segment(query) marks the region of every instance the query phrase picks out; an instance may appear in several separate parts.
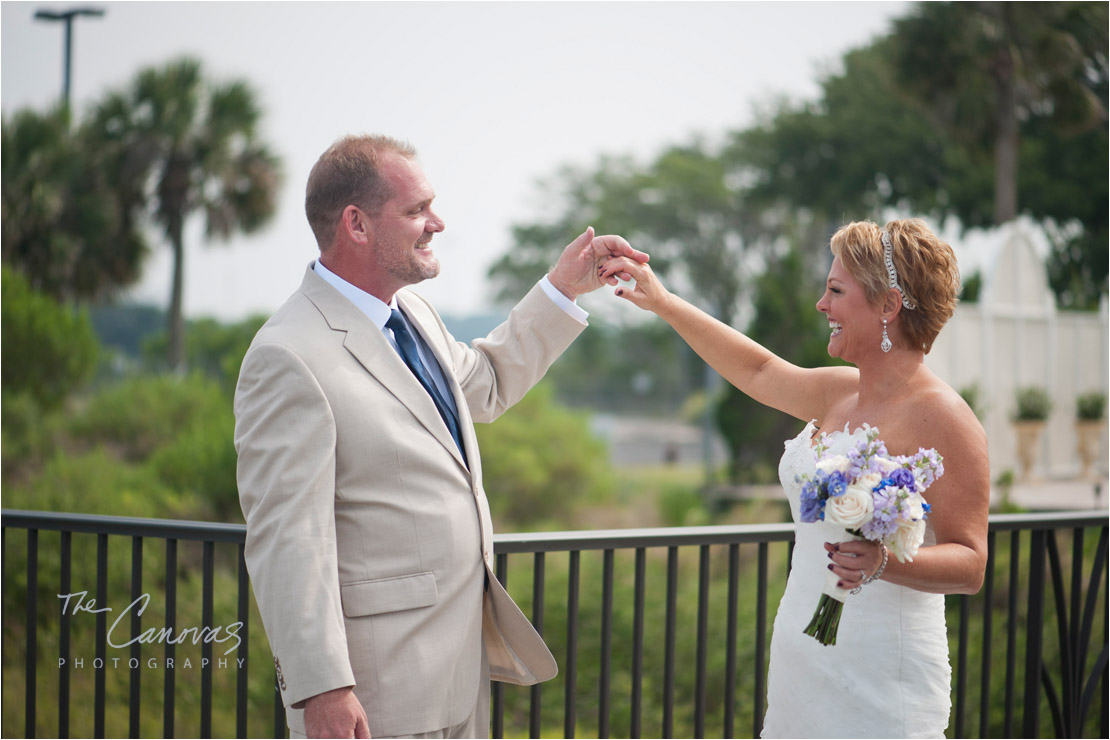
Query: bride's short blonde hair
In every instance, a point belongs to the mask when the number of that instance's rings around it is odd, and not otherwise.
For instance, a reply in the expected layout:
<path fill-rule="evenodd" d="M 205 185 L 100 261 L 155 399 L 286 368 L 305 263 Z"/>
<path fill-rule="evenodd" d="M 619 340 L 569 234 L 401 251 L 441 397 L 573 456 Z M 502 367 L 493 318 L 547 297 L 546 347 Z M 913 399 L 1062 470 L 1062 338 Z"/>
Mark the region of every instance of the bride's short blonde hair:
<path fill-rule="evenodd" d="M 838 229 L 831 239 L 830 248 L 833 254 L 861 285 L 868 301 L 873 304 L 880 302 L 890 289 L 889 274 L 885 265 L 881 233 L 884 228 L 892 240 L 892 257 L 899 283 L 907 298 L 917 306 L 911 310 L 904 308 L 900 311 L 901 334 L 910 346 L 920 347 L 928 354 L 941 329 L 954 313 L 960 288 L 958 264 L 951 246 L 937 237 L 922 219 L 902 219 L 888 222 L 883 229 L 869 221 L 852 222 Z"/>

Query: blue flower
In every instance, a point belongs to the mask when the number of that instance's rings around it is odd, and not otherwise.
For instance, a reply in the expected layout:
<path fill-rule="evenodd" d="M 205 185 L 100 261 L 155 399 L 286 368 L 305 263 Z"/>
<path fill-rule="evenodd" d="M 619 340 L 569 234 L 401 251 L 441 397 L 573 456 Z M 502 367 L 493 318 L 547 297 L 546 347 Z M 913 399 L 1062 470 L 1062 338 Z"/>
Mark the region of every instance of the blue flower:
<path fill-rule="evenodd" d="M 820 486 L 812 481 L 806 481 L 803 486 L 800 495 L 801 517 L 803 522 L 810 523 L 816 522 L 823 518 L 823 510 L 822 492 Z"/>
<path fill-rule="evenodd" d="M 803 499 L 801 501 L 801 520 L 805 523 L 813 523 L 823 519 L 823 502 L 815 498 Z"/>
<path fill-rule="evenodd" d="M 898 468 L 890 474 L 889 479 L 894 486 L 905 488 L 911 491 L 916 491 L 916 482 L 913 474 L 908 468 Z"/>
<path fill-rule="evenodd" d="M 826 486 L 829 496 L 839 496 L 843 494 L 847 488 L 848 484 L 848 479 L 843 472 L 836 471 L 829 475 Z"/>

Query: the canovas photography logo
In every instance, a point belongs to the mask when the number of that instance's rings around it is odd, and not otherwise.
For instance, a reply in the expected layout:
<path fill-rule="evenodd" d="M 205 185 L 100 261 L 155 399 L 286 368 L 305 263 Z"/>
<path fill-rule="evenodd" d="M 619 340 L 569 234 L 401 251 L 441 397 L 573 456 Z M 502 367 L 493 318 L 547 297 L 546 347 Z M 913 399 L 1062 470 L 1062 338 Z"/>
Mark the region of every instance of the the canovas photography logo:
<path fill-rule="evenodd" d="M 150 627 L 135 635 L 128 634 L 127 625 L 132 615 L 142 616 L 151 601 L 151 594 L 144 593 L 116 615 L 106 633 L 107 644 L 110 648 L 123 649 L 136 645 L 199 645 L 212 643 L 224 647 L 222 656 L 228 656 L 239 649 L 241 642 L 239 631 L 244 625 L 240 620 L 224 626 Z M 153 657 L 141 661 L 133 657 L 96 657 L 87 661 L 83 655 L 70 658 L 59 657 L 59 668 L 68 665 L 75 668 L 131 667 L 164 668 L 168 670 L 214 667 L 222 669 L 232 667 L 244 668 L 245 659 L 237 657 L 201 658 L 194 662 L 191 658 Z M 112 606 L 98 606 L 95 598 L 88 598 L 88 591 L 78 591 L 57 595 L 62 603 L 62 614 L 72 616 L 105 614 L 110 618 L 115 611 Z"/>

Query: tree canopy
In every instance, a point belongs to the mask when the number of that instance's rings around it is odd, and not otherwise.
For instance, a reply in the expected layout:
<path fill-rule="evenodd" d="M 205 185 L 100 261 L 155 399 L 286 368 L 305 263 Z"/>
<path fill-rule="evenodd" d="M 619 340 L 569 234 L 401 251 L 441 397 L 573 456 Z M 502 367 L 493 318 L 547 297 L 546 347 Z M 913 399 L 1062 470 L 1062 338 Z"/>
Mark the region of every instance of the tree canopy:
<path fill-rule="evenodd" d="M 280 176 L 279 160 L 256 136 L 261 113 L 255 94 L 246 82 L 209 83 L 203 76 L 200 61 L 184 58 L 160 68 L 142 69 L 126 89 L 108 94 L 92 113 L 90 125 L 116 159 L 112 162 L 116 189 L 125 194 L 125 201 L 145 210 L 163 230 L 174 256 L 167 359 L 170 369 L 181 370 L 185 355 L 182 307 L 184 271 L 184 225 L 193 214 L 203 216 L 207 238 L 225 240 L 237 232 L 249 233 L 263 227 L 275 212 Z"/>

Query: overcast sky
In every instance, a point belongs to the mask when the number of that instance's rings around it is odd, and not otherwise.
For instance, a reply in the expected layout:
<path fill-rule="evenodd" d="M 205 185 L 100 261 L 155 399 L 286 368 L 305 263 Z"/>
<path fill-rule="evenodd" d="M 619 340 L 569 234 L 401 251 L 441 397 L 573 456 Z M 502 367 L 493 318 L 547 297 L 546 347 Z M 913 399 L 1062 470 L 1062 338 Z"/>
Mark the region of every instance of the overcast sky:
<path fill-rule="evenodd" d="M 643 160 L 698 133 L 713 136 L 751 123 L 754 110 L 779 97 L 814 98 L 820 76 L 836 66 L 842 53 L 886 32 L 892 19 L 908 11 L 905 2 L 403 2 L 191 2 L 89 2 L 107 12 L 103 18 L 79 18 L 74 25 L 72 99 L 79 112 L 109 89 L 125 86 L 138 69 L 188 54 L 198 57 L 213 80 L 246 79 L 258 93 L 264 113 L 261 137 L 283 160 L 285 180 L 275 221 L 260 234 L 207 248 L 196 223 L 187 233 L 185 312 L 233 321 L 253 312 L 273 312 L 298 285 L 317 248 L 302 212 L 305 178 L 320 153 L 343 134 L 381 132 L 412 141 L 437 195 L 436 207 L 448 227 L 434 242 L 443 267 L 440 277 L 417 288 L 446 313 L 460 315 L 490 309 L 487 267 L 509 248 L 509 225 L 545 216 L 537 182 L 565 164 L 590 165 L 602 154 L 631 154 Z M 33 20 L 35 9 L 63 10 L 78 4 L 2 2 L 1 97 L 5 116 L 22 107 L 44 108 L 57 101 L 62 89 L 63 25 Z M 167 306 L 170 280 L 169 249 L 158 245 L 129 299 Z"/>

